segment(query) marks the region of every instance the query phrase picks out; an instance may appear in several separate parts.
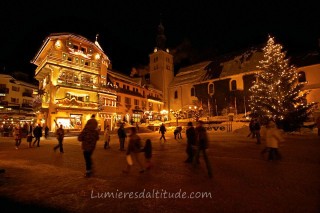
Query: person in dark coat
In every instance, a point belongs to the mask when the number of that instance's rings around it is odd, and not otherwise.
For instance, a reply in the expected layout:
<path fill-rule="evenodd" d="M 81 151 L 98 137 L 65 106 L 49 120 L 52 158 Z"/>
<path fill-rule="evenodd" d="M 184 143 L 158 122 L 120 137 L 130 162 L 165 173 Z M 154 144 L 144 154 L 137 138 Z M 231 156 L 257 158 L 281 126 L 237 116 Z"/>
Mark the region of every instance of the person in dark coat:
<path fill-rule="evenodd" d="M 257 144 L 261 144 L 261 134 L 260 136 L 261 125 L 258 119 L 256 118 L 253 125 L 254 127 L 254 133 L 257 140 L 256 144 L 257 142 Z"/>
<path fill-rule="evenodd" d="M 144 154 L 147 166 L 146 167 L 147 170 L 151 168 L 152 166 L 151 160 L 152 156 L 152 144 L 150 139 L 147 139 L 144 147 L 142 151 L 144 152 Z"/>
<path fill-rule="evenodd" d="M 186 132 L 187 142 L 186 152 L 188 157 L 186 161 L 184 162 L 188 163 L 192 163 L 192 162 L 194 155 L 193 146 L 195 145 L 196 141 L 196 136 L 195 129 L 192 124 L 192 122 L 189 122 L 188 125 Z"/>
<path fill-rule="evenodd" d="M 117 132 L 120 144 L 120 151 L 124 151 L 125 150 L 124 148 L 125 144 L 125 140 L 127 136 L 126 133 L 124 126 L 124 124 L 121 124 L 120 127 Z"/>
<path fill-rule="evenodd" d="M 159 133 L 161 133 L 160 141 L 161 140 L 162 140 L 163 137 L 164 141 L 166 141 L 165 135 L 166 129 L 163 123 L 162 124 L 159 129 Z"/>
<path fill-rule="evenodd" d="M 136 162 L 137 162 L 140 167 L 140 173 L 142 173 L 145 171 L 143 165 L 140 160 L 140 155 L 142 150 L 141 147 L 141 139 L 136 133 L 136 128 L 131 126 L 129 134 L 129 141 L 126 154 L 127 158 L 129 157 Z M 128 162 L 127 163 L 127 167 L 124 171 L 123 169 L 123 173 L 129 173 L 131 169 L 132 166 L 133 165 Z"/>
<path fill-rule="evenodd" d="M 206 130 L 202 125 L 202 122 L 198 122 L 198 125 L 195 130 L 196 134 L 196 144 L 197 148 L 195 156 L 193 162 L 194 167 L 196 167 L 196 165 L 199 161 L 200 153 L 202 153 L 204 158 L 207 169 L 208 175 L 210 179 L 212 176 L 212 171 L 210 162 L 206 152 L 206 150 L 208 147 L 208 138 Z"/>
<path fill-rule="evenodd" d="M 99 139 L 98 124 L 94 117 L 92 117 L 86 124 L 84 128 L 80 134 L 79 133 L 78 140 L 83 143 L 82 144 L 82 148 L 85 161 L 86 167 L 85 177 L 91 177 L 93 172 L 92 171 L 92 159 L 91 157 L 96 146 L 96 144 Z"/>
<path fill-rule="evenodd" d="M 250 137 L 252 134 L 252 138 L 255 138 L 254 125 L 255 122 L 253 118 L 252 118 L 249 124 L 249 128 L 250 132 L 247 137 Z"/>
<path fill-rule="evenodd" d="M 49 135 L 49 129 L 47 125 L 46 124 L 45 131 L 45 138 L 47 139 Z"/>
<path fill-rule="evenodd" d="M 33 131 L 34 136 L 35 138 L 35 142 L 34 140 L 33 145 L 34 147 L 37 142 L 37 147 L 41 146 L 40 145 L 40 139 L 42 136 L 42 129 L 41 124 L 37 124 L 39 125 L 35 127 Z"/>
<path fill-rule="evenodd" d="M 64 130 L 62 125 L 59 126 L 61 127 L 57 129 L 56 134 L 58 142 L 58 146 L 57 144 L 54 148 L 54 151 L 59 148 L 60 149 L 60 153 L 64 153 L 63 148 L 64 131 Z"/>

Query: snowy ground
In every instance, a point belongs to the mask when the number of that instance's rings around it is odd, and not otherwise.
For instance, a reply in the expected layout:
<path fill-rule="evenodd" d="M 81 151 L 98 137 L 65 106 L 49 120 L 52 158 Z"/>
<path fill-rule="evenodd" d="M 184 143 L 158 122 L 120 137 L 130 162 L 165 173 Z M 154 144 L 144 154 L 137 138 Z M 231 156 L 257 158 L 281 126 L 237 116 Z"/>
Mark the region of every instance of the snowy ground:
<path fill-rule="evenodd" d="M 74 137 L 65 138 L 65 154 L 54 153 L 52 148 L 56 143 L 56 139 L 43 140 L 39 148 L 27 148 L 26 142 L 22 142 L 21 149 L 15 151 L 12 139 L 0 138 L 0 168 L 6 169 L 6 174 L 0 174 L 0 198 L 1 212 L 25 212 L 30 210 L 34 212 L 145 212 L 231 212 L 320 212 L 320 201 L 320 138 L 314 134 L 301 135 L 286 135 L 286 139 L 280 148 L 284 158 L 281 162 L 268 162 L 259 155 L 264 145 L 256 145 L 254 140 L 246 137 L 245 128 L 239 128 L 238 133 L 210 132 L 210 146 L 208 152 L 214 173 L 213 178 L 209 180 L 202 158 L 199 168 L 195 169 L 183 162 L 186 158 L 185 151 L 185 139 L 174 141 L 172 132 L 167 134 L 168 141 L 165 145 L 159 142 L 159 133 L 148 133 L 140 134 L 143 140 L 151 137 L 154 148 L 154 169 L 140 175 L 136 166 L 129 175 L 122 174 L 121 170 L 125 167 L 125 152 L 119 152 L 117 138 L 112 136 L 111 150 L 104 150 L 102 141 L 99 142 L 93 157 L 96 172 L 95 176 L 89 179 L 83 178 L 84 164 L 79 144 Z M 98 199 L 91 199 L 91 193 L 124 191 L 129 192 L 142 192 L 144 189 L 148 191 L 161 189 L 173 192 L 184 191 L 188 193 L 193 192 L 210 192 L 213 198 L 193 199 L 118 199 L 114 198 Z"/>

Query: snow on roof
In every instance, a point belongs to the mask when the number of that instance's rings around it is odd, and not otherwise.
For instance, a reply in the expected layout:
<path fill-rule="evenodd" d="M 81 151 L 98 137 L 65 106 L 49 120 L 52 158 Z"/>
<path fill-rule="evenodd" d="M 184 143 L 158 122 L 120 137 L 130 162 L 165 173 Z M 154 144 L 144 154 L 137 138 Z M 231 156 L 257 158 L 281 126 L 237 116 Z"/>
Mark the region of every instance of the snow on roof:
<path fill-rule="evenodd" d="M 183 84 L 192 83 L 197 83 L 203 80 L 207 72 L 207 68 L 211 61 L 206 61 L 200 63 L 183 68 L 182 67 L 177 75 L 176 75 L 171 83 L 171 85 L 175 85 L 174 86 Z"/>
<path fill-rule="evenodd" d="M 193 72 L 195 72 L 203 70 L 212 62 L 210 61 L 205 61 L 203 62 L 202 62 L 192 65 L 182 68 L 181 68 L 176 76 L 179 76 L 187 74 Z"/>

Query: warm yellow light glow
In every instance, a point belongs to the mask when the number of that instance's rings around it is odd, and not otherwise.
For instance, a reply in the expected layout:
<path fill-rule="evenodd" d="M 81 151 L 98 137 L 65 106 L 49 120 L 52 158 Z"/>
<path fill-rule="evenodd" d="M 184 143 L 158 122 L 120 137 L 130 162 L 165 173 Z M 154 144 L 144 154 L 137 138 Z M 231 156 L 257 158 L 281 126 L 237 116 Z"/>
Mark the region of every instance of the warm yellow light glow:
<path fill-rule="evenodd" d="M 59 40 L 58 39 L 55 43 L 55 45 L 56 49 L 60 49 L 62 46 L 62 42 Z"/>
<path fill-rule="evenodd" d="M 100 54 L 97 53 L 95 56 L 95 60 L 99 60 L 100 58 Z"/>

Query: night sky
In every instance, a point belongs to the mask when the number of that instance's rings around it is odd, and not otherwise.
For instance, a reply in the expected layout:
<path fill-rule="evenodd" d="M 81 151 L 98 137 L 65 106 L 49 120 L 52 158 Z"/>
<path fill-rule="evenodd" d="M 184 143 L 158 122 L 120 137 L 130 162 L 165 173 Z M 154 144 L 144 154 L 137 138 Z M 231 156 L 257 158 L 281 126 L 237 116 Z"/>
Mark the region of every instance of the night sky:
<path fill-rule="evenodd" d="M 229 1 L 206 1 L 207 3 L 200 1 L 162 1 L 89 1 L 85 4 L 75 1 L 45 1 L 41 3 L 29 1 L 18 2 L 2 0 L 0 4 L 1 41 L 0 68 L 1 72 L 19 71 L 30 74 L 31 78 L 36 67 L 30 63 L 46 36 L 55 32 L 70 32 L 82 35 L 94 41 L 95 35 L 99 33 L 99 43 L 111 60 L 114 69 L 128 74 L 132 68 L 148 64 L 148 55 L 153 51 L 157 29 L 160 19 L 160 14 L 167 38 L 167 46 L 176 53 L 176 68 L 203 60 L 211 59 L 218 55 L 236 51 L 266 42 L 268 34 L 275 36 L 278 42 L 282 43 L 288 51 L 294 53 L 317 49 L 320 33 L 320 10 L 316 3 L 308 3 L 304 1 L 289 4 L 269 1 L 255 1 L 255 3 L 246 3 L 242 1 L 235 3 L 226 3 Z"/>

